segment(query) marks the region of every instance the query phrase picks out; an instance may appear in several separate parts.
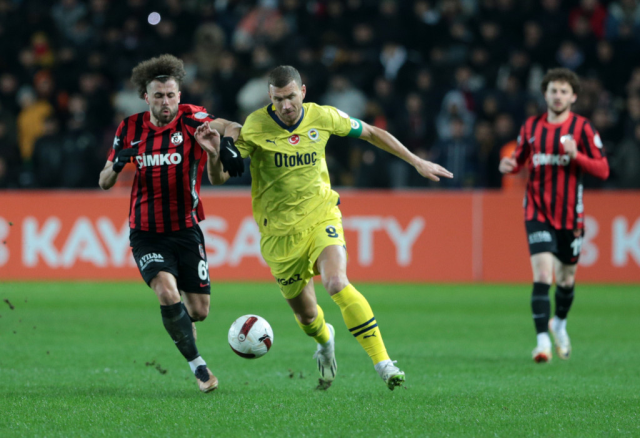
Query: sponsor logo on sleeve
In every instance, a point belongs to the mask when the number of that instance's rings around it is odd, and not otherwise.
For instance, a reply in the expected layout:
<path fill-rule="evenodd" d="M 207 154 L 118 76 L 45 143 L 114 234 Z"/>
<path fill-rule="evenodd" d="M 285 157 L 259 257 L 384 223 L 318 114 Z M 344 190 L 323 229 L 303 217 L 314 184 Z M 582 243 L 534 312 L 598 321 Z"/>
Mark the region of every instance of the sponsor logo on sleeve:
<path fill-rule="evenodd" d="M 194 118 L 199 119 L 203 119 L 208 117 L 209 116 L 208 113 L 204 112 L 198 112 L 194 114 Z"/>
<path fill-rule="evenodd" d="M 114 138 L 113 147 L 113 149 L 116 149 L 118 147 L 120 140 L 116 135 Z"/>
<path fill-rule="evenodd" d="M 349 115 L 348 114 L 344 112 L 339 109 L 337 109 L 338 114 L 342 117 L 348 119 L 349 117 Z"/>
<path fill-rule="evenodd" d="M 594 137 L 594 144 L 595 144 L 597 148 L 601 149 L 603 146 L 602 140 L 601 139 L 598 133 L 596 133 Z"/>
<path fill-rule="evenodd" d="M 356 130 L 360 128 L 361 124 L 356 120 L 352 119 L 350 119 L 350 122 L 352 129 L 356 129 Z"/>

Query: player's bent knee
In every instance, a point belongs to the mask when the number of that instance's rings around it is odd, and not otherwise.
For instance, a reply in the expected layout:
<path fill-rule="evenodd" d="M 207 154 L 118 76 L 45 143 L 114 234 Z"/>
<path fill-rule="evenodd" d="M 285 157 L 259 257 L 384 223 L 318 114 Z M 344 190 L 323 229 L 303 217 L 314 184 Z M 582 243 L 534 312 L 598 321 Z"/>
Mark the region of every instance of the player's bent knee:
<path fill-rule="evenodd" d="M 534 282 L 536 283 L 551 284 L 553 280 L 551 275 L 539 275 L 534 278 Z"/>
<path fill-rule="evenodd" d="M 323 279 L 323 284 L 326 290 L 332 295 L 337 293 L 343 290 L 347 285 L 348 287 L 349 282 L 346 276 L 336 275 L 331 275 L 327 279 Z"/>
<path fill-rule="evenodd" d="M 553 280 L 553 277 L 551 272 L 543 271 L 539 271 L 541 272 L 537 272 L 534 276 L 534 282 L 547 284 L 551 284 Z"/>
<path fill-rule="evenodd" d="M 154 292 L 155 292 L 159 300 L 162 305 L 171 305 L 180 302 L 180 297 L 179 293 L 171 288 L 167 287 L 163 285 L 157 285 L 154 288 Z"/>
<path fill-rule="evenodd" d="M 572 277 L 568 277 L 561 279 L 557 280 L 557 285 L 563 288 L 568 288 L 566 289 L 573 287 L 573 286 L 575 282 L 575 277 L 571 276 Z"/>
<path fill-rule="evenodd" d="M 197 309 L 193 309 L 191 315 L 190 313 L 191 318 L 195 321 L 202 321 L 206 319 L 209 313 L 209 309 L 207 308 L 195 308 Z"/>
<path fill-rule="evenodd" d="M 317 311 L 314 307 L 314 309 L 308 313 L 296 313 L 296 317 L 301 324 L 306 325 L 310 325 L 317 317 Z"/>

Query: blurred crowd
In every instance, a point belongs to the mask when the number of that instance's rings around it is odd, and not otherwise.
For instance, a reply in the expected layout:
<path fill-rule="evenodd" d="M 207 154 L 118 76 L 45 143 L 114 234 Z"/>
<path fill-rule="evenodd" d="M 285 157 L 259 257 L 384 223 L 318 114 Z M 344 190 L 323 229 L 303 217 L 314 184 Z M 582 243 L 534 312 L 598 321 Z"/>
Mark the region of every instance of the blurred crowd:
<path fill-rule="evenodd" d="M 182 89 L 182 102 L 205 106 L 211 114 L 242 123 L 250 112 L 268 104 L 266 73 L 280 63 L 298 67 L 307 86 L 307 100 L 335 106 L 355 117 L 390 131 L 413 152 L 453 171 L 457 178 L 434 185 L 420 178 L 407 164 L 360 140 L 333 137 L 327 148 L 327 160 L 335 186 L 386 188 L 415 187 L 482 188 L 521 187 L 523 178 L 503 178 L 498 171 L 499 159 L 514 150 L 517 131 L 526 118 L 546 110 L 538 84 L 548 67 L 568 67 L 581 75 L 583 90 L 573 110 L 590 118 L 602 137 L 612 168 L 610 180 L 603 183 L 586 177 L 587 187 L 640 188 L 640 37 L 640 5 L 638 0 L 245 0 L 0 0 L 0 188 L 95 188 L 118 124 L 124 117 L 148 109 L 129 82 L 132 67 L 141 61 L 167 52 L 184 59 L 187 77 Z M 229 182 L 249 185 L 249 175 Z"/>

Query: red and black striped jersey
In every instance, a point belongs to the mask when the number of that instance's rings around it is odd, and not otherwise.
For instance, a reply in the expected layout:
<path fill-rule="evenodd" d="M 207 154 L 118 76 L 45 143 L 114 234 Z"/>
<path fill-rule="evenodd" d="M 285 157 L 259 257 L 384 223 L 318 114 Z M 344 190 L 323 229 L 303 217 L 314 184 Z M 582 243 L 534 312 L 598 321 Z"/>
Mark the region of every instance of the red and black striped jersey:
<path fill-rule="evenodd" d="M 107 160 L 114 161 L 116 153 L 123 148 L 135 148 L 139 151 L 132 162 L 137 166 L 131 193 L 129 218 L 130 228 L 138 230 L 161 232 L 176 231 L 192 227 L 204 218 L 204 211 L 199 196 L 202 175 L 207 158 L 207 154 L 196 141 L 194 136 L 196 128 L 203 123 L 214 119 L 203 107 L 181 104 L 175 119 L 168 126 L 156 127 L 150 120 L 149 111 L 130 116 L 124 119 L 117 129 L 112 149 Z"/>
<path fill-rule="evenodd" d="M 533 220 L 546 223 L 556 229 L 582 229 L 584 225 L 584 212 L 582 179 L 584 171 L 605 180 L 609 174 L 609 168 L 602 142 L 598 133 L 587 118 L 571 113 L 564 122 L 557 124 L 548 123 L 546 113 L 540 116 L 530 117 L 521 128 L 515 153 L 515 157 L 518 165 L 514 172 L 518 171 L 527 163 L 530 174 L 524 201 L 525 221 Z M 577 143 L 577 157 L 571 160 L 564 150 L 563 143 L 572 137 Z"/>

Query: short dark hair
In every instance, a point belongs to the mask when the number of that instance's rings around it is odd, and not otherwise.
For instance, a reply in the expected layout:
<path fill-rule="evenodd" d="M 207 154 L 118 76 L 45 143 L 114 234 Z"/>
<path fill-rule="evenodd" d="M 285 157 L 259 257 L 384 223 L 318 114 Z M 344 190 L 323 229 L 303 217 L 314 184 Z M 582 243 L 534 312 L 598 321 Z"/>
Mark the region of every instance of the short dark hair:
<path fill-rule="evenodd" d="M 170 79 L 173 79 L 177 82 L 179 89 L 186 75 L 184 67 L 183 61 L 172 55 L 165 54 L 139 63 L 132 71 L 131 81 L 137 89 L 140 98 L 143 98 L 146 93 L 148 84 L 153 80 L 157 80 L 164 83 Z"/>
<path fill-rule="evenodd" d="M 574 94 L 579 94 L 580 90 L 580 80 L 577 74 L 569 69 L 565 68 L 555 68 L 548 71 L 543 78 L 541 85 L 541 90 L 543 94 L 546 92 L 549 83 L 554 81 L 565 82 L 569 83 L 571 87 Z"/>
<path fill-rule="evenodd" d="M 301 88 L 302 82 L 300 74 L 297 69 L 291 66 L 283 65 L 275 68 L 269 73 L 268 78 L 268 86 L 272 85 L 277 88 L 281 88 L 286 86 L 294 80 Z"/>

